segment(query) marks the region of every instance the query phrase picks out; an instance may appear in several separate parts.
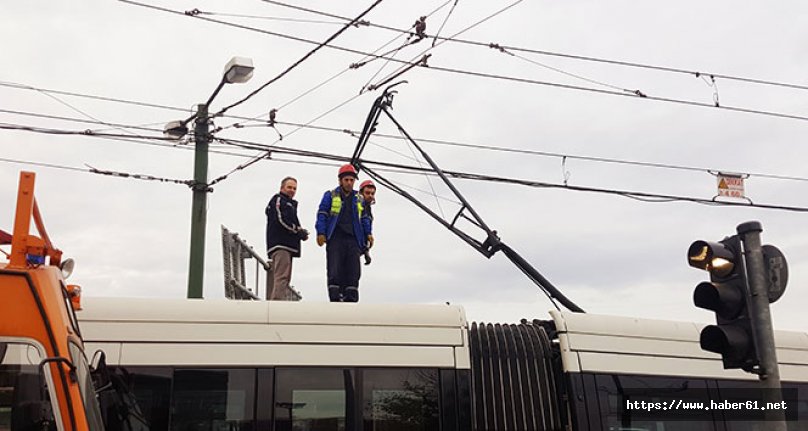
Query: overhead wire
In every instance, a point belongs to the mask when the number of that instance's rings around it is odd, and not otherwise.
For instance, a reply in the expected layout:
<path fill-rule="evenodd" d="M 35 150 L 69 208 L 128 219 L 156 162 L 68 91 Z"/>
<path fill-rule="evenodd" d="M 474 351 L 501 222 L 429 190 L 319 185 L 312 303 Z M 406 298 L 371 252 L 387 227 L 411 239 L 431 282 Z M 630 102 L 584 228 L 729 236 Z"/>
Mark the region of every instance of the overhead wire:
<path fill-rule="evenodd" d="M 578 160 L 600 163 L 606 163 L 644 167 L 709 173 L 714 172 L 732 173 L 770 179 L 808 182 L 808 177 L 793 176 L 731 169 L 722 169 L 652 162 L 648 162 L 632 160 L 544 151 L 490 145 L 474 144 L 455 141 L 426 138 L 414 138 L 420 142 L 438 145 L 489 151 L 528 155 L 533 156 Z M 360 132 L 356 130 L 318 125 L 289 122 L 278 122 L 277 124 L 286 125 L 308 129 L 344 134 L 357 138 Z M 405 140 L 400 135 L 396 135 L 374 132 L 375 137 L 397 140 Z M 243 127 L 265 127 L 262 123 Z"/>
<path fill-rule="evenodd" d="M 450 37 L 443 37 L 427 34 L 426 37 L 455 43 L 492 48 L 501 48 L 512 51 L 584 61 L 600 63 L 665 72 L 689 75 L 697 77 L 705 76 L 748 83 L 773 86 L 803 90 L 808 90 L 808 85 L 745 77 L 736 75 L 725 74 L 708 71 L 700 71 L 693 69 L 676 68 L 643 63 L 580 55 L 502 44 Z M 288 7 L 314 14 L 344 20 L 349 18 L 313 9 L 298 7 L 274 0 L 260 0 L 265 2 Z M 407 30 L 386 25 L 369 22 L 367 26 L 405 34 Z"/>
<path fill-rule="evenodd" d="M 354 63 L 311 88 L 296 96 L 288 101 L 273 109 L 278 112 L 294 103 L 334 80 L 349 71 L 358 68 L 355 66 L 365 61 L 370 56 L 365 56 L 365 57 Z M 394 42 L 404 35 L 400 35 L 395 37 L 375 50 L 370 53 L 374 55 Z M 425 16 L 430 16 L 435 13 L 451 1 L 452 0 L 447 0 L 444 4 L 435 9 Z M 221 128 L 222 130 L 234 127 L 239 127 L 243 126 L 243 122 L 242 122 L 229 125 Z M 266 112 L 250 118 L 253 121 L 257 120 L 270 114 Z M 372 79 L 380 73 L 384 66 L 363 86 L 363 88 L 369 84 Z M 385 65 L 389 63 L 389 59 L 388 61 Z"/>
<path fill-rule="evenodd" d="M 550 188 L 617 195 L 634 199 L 654 199 L 648 202 L 667 202 L 678 201 L 717 206 L 729 206 L 768 209 L 798 212 L 808 212 L 808 207 L 765 204 L 750 202 L 719 201 L 710 199 L 688 196 L 652 193 L 628 190 L 624 190 L 578 186 L 479 174 L 455 171 L 443 170 L 444 174 L 455 178 L 500 183 L 514 184 L 537 188 Z M 220 142 L 234 146 L 256 150 L 262 150 L 266 152 L 265 158 L 274 152 L 314 158 L 320 158 L 335 161 L 349 161 L 350 157 L 326 153 L 276 146 L 271 146 L 243 140 L 215 138 Z M 16 126 L 0 123 L 0 129 L 7 129 L 58 135 L 72 135 L 102 138 L 133 138 L 129 135 L 111 134 L 89 134 L 79 131 L 39 128 L 24 126 Z M 430 170 L 415 166 L 370 160 L 363 160 L 363 163 L 404 170 L 413 173 L 420 174 Z M 193 180 L 175 180 L 179 182 Z M 166 181 L 175 181 L 170 178 Z M 151 142 L 142 142 L 147 144 Z"/>
<path fill-rule="evenodd" d="M 276 82 L 285 76 L 321 49 L 334 40 L 360 20 L 377 6 L 383 0 L 376 0 L 366 9 L 350 22 L 346 24 L 339 30 L 320 43 L 314 48 L 308 52 L 280 73 L 241 99 L 219 110 L 213 117 L 219 116 L 231 109 L 245 102 L 263 90 L 270 85 Z"/>
<path fill-rule="evenodd" d="M 713 172 L 732 173 L 762 178 L 803 182 L 808 182 L 808 177 L 775 174 L 734 169 L 724 169 L 661 163 L 602 157 L 524 149 L 499 146 L 466 143 L 455 141 L 426 138 L 415 138 L 420 142 L 446 146 L 537 156 L 636 166 L 644 167 L 709 173 Z M 119 128 L 158 132 L 162 130 L 137 125 L 118 123 L 112 123 L 81 119 L 73 117 L 58 116 L 18 110 L 0 109 L 1 113 L 91 124 L 109 124 Z M 359 132 L 355 130 L 317 125 L 311 123 L 326 115 L 322 113 L 319 117 L 307 123 L 300 123 L 279 121 L 275 124 L 292 126 L 296 128 L 293 133 L 302 129 L 310 129 L 345 134 L 358 138 Z M 92 134 L 103 133 L 106 129 L 89 129 L 82 131 L 74 131 L 73 134 Z M 374 133 L 376 137 L 398 140 L 403 140 L 402 136 L 380 133 Z M 153 136 L 147 138 L 174 142 L 174 139 L 166 139 L 160 136 Z M 238 127 L 266 127 L 266 124 L 255 124 Z M 386 148 L 377 143 L 373 145 Z M 325 113 L 333 112 L 334 108 Z M 250 119 L 244 116 L 245 121 Z M 139 136 L 130 136 L 134 138 Z"/>
<path fill-rule="evenodd" d="M 195 9 L 185 12 L 190 15 L 197 15 L 218 16 L 238 18 L 258 19 L 272 21 L 286 22 L 310 24 L 320 24 L 343 25 L 343 22 L 333 21 L 311 20 L 282 17 L 267 16 L 244 14 L 227 13 L 223 12 L 204 11 L 196 8 Z M 361 22 L 358 22 L 357 25 L 365 25 Z"/>
<path fill-rule="evenodd" d="M 691 100 L 654 96 L 643 94 L 631 94 L 621 91 L 616 91 L 558 83 L 554 82 L 474 71 L 448 67 L 430 66 L 421 65 L 429 70 L 476 77 L 535 85 L 607 95 L 613 95 L 627 97 L 634 97 L 647 100 L 698 107 L 703 107 L 742 113 L 785 119 L 808 121 L 808 116 L 798 115 L 766 110 L 724 105 L 716 106 L 712 103 L 705 103 Z M 201 16 L 196 16 L 195 19 L 200 19 L 246 30 L 311 44 L 319 44 L 319 42 L 285 34 Z M 331 49 L 362 55 L 369 55 L 379 58 L 391 58 L 392 61 L 408 65 L 412 63 L 390 57 L 385 57 L 370 54 L 360 50 L 330 44 L 326 46 Z M 166 12 L 186 16 L 183 12 L 128 0 L 117 0 L 123 2 Z M 748 79 L 747 81 L 752 82 L 757 80 Z M 797 88 L 801 86 L 791 86 Z"/>
<path fill-rule="evenodd" d="M 80 168 L 71 166 L 42 162 L 5 158 L 0 158 L 0 162 L 19 164 L 65 170 L 102 175 L 121 178 L 171 183 L 191 186 L 194 180 L 184 180 L 161 177 L 145 174 L 141 174 L 117 171 L 100 169 L 87 165 L 87 168 Z"/>
<path fill-rule="evenodd" d="M 470 30 L 493 18 L 522 2 L 524 0 L 516 0 L 516 1 L 501 9 L 468 26 L 455 34 L 458 35 Z M 214 179 L 210 184 L 215 184 L 226 179 L 235 172 L 245 169 L 265 157 L 263 154 L 257 154 L 254 159 L 246 163 L 240 164 L 225 174 Z M 323 114 L 309 121 L 309 124 L 321 118 L 353 100 L 363 93 L 361 92 L 357 95 L 352 97 Z M 385 84 L 402 73 L 417 65 L 417 63 L 411 63 L 408 67 L 401 69 L 382 81 Z M 427 49 L 422 54 L 430 50 L 435 48 L 434 44 L 433 47 Z M 292 131 L 290 134 L 300 130 L 299 128 Z M 320 48 L 324 45 L 319 45 L 315 50 Z M 378 0 L 371 9 L 380 1 Z M 426 56 L 422 59 L 425 63 Z M 284 137 L 281 136 L 277 142 Z M 367 54 L 371 56 L 376 54 Z M 275 127 L 273 122 L 272 127 Z"/>
<path fill-rule="evenodd" d="M 443 170 L 444 174 L 454 178 L 489 182 L 513 184 L 536 188 L 548 188 L 616 195 L 632 198 L 657 199 L 661 202 L 668 201 L 676 201 L 696 203 L 705 205 L 745 207 L 800 212 L 808 212 L 808 207 L 764 204 L 749 202 L 721 201 L 697 197 L 614 189 L 579 186 L 513 178 L 456 171 Z M 241 140 L 219 138 L 220 141 L 245 148 L 263 149 L 270 153 L 291 154 L 306 157 L 321 158 L 338 161 L 349 161 L 350 157 L 326 153 L 275 146 L 271 147 L 264 144 Z M 363 160 L 363 164 L 367 164 L 406 170 L 415 173 L 429 172 L 431 169 L 421 168 L 416 166 L 370 160 Z"/>

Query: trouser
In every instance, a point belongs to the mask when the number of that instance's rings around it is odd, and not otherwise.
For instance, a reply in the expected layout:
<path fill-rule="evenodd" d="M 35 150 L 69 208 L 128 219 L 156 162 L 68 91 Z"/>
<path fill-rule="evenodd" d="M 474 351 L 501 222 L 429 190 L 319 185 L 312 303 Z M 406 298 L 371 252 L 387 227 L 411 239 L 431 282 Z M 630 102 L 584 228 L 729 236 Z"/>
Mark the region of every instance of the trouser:
<path fill-rule="evenodd" d="M 273 251 L 269 256 L 271 260 L 273 279 L 273 287 L 271 292 L 268 292 L 267 297 L 268 300 L 275 300 L 283 298 L 286 293 L 289 289 L 292 269 L 292 254 L 289 250 L 278 249 Z"/>
<path fill-rule="evenodd" d="M 359 297 L 358 290 L 361 270 L 359 257 L 361 253 L 354 237 L 337 230 L 326 244 L 327 262 L 327 271 L 329 298 L 331 302 L 358 302 Z"/>

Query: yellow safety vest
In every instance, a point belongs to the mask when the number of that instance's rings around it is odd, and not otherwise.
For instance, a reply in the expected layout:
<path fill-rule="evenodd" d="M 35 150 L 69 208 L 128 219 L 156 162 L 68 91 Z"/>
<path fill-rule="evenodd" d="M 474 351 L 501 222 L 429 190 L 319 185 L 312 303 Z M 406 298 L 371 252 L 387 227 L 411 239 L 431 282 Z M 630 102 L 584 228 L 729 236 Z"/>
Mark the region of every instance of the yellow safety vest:
<path fill-rule="evenodd" d="M 341 194 L 337 191 L 332 191 L 331 215 L 334 216 L 338 215 L 340 212 L 342 204 Z M 357 205 L 358 215 L 361 220 L 363 210 L 362 199 L 357 199 Z"/>

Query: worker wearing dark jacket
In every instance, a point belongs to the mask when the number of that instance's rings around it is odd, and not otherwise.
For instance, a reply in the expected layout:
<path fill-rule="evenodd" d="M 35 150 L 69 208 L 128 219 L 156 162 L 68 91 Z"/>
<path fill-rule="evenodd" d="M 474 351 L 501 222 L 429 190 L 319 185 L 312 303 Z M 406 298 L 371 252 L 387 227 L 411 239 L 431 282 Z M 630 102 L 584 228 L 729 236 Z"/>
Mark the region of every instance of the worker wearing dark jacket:
<path fill-rule="evenodd" d="M 328 288 L 330 302 L 358 302 L 358 290 L 361 273 L 359 258 L 362 251 L 372 246 L 373 242 L 371 221 L 364 209 L 362 199 L 353 188 L 357 175 L 356 169 L 348 163 L 339 169 L 339 187 L 325 192 L 318 209 L 316 226 L 318 246 L 326 243 Z"/>
<path fill-rule="evenodd" d="M 300 257 L 301 242 L 308 239 L 309 232 L 300 226 L 297 214 L 297 201 L 293 200 L 297 187 L 297 181 L 291 177 L 287 177 L 282 180 L 280 192 L 272 197 L 265 210 L 267 218 L 266 238 L 267 246 L 267 254 L 271 261 L 273 276 L 273 290 L 266 295 L 268 300 L 278 299 L 289 289 L 292 267 L 292 257 Z"/>

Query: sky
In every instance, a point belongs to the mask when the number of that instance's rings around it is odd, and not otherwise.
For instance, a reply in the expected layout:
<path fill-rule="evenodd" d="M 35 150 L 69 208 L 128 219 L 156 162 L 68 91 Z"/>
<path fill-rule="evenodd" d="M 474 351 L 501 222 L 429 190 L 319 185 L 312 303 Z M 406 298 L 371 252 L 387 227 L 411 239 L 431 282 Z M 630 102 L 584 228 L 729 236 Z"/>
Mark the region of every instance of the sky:
<path fill-rule="evenodd" d="M 401 75 L 391 113 L 442 169 L 570 186 L 711 199 L 717 194 L 715 172 L 747 173 L 745 195 L 756 204 L 808 208 L 805 138 L 808 120 L 740 110 L 808 117 L 808 90 L 726 78 L 735 77 L 806 86 L 808 3 L 796 1 L 633 2 L 627 1 L 382 1 L 363 18 L 374 24 L 406 29 L 426 15 L 427 34 L 484 42 L 483 46 L 426 39 L 405 47 L 406 35 L 370 26 L 350 27 L 331 44 L 408 61 L 430 54 L 427 67 L 415 67 Z M 200 10 L 196 18 L 117 1 L 49 2 L 36 0 L 4 4 L 0 20 L 0 123 L 73 131 L 102 130 L 111 133 L 159 137 L 164 123 L 188 118 L 212 93 L 228 60 L 235 55 L 253 59 L 256 72 L 249 83 L 226 85 L 211 104 L 211 112 L 238 101 L 291 66 L 315 46 L 267 32 L 321 42 L 340 29 L 343 21 L 258 0 L 235 2 L 143 0 L 144 4 L 180 11 Z M 713 314 L 692 305 L 692 289 L 708 275 L 687 266 L 686 249 L 696 239 L 719 241 L 747 220 L 761 221 L 763 242 L 779 246 L 790 263 L 786 295 L 771 307 L 776 329 L 806 330 L 802 307 L 808 300 L 808 238 L 805 212 L 737 206 L 711 206 L 690 202 L 649 202 L 612 194 L 469 180 L 452 181 L 485 222 L 567 296 L 590 313 L 711 322 Z M 36 194 L 46 227 L 56 246 L 78 263 L 71 282 L 81 285 L 86 296 L 181 298 L 187 293 L 191 192 L 186 185 L 91 174 L 88 167 L 179 180 L 193 178 L 194 144 L 134 138 L 123 140 L 0 129 L 0 229 L 11 231 L 19 171 L 37 172 Z M 363 267 L 359 298 L 366 303 L 451 303 L 464 305 L 469 320 L 504 322 L 547 317 L 554 305 L 500 253 L 488 260 L 407 200 L 380 187 L 375 212 L 373 264 Z M 359 131 L 378 92 L 366 89 L 392 75 L 400 65 L 380 58 L 354 69 L 364 56 L 326 47 L 214 122 L 217 137 L 350 157 L 358 138 L 340 130 Z M 263 153 L 217 142 L 210 148 L 209 179 L 233 172 L 215 185 L 207 200 L 205 298 L 224 297 L 221 226 L 226 226 L 264 255 L 265 206 L 285 176 L 298 177 L 299 218 L 313 232 L 316 209 L 323 192 L 336 186 L 337 162 L 275 153 L 242 169 L 234 169 Z M 306 301 L 326 301 L 325 252 L 313 239 L 303 243 L 301 258 L 295 260 L 292 283 Z M 386 177 L 450 220 L 459 209 L 448 188 L 434 176 L 385 172 Z M 362 156 L 366 160 L 426 166 L 404 140 L 372 136 Z M 371 1 L 288 1 L 293 4 L 352 19 L 369 7 Z M 699 72 L 687 74 L 582 60 L 570 56 L 597 58 Z M 427 142 L 423 139 L 522 150 L 517 153 Z M 400 135 L 389 119 L 381 118 L 377 133 Z M 696 168 L 679 169 L 606 162 L 602 159 Z M 567 56 L 493 49 L 487 43 Z M 500 79 L 449 72 L 445 68 L 519 79 Z M 135 105 L 64 94 L 82 94 L 142 103 Z M 265 126 L 271 109 L 277 109 L 277 131 Z M 465 232 L 482 241 L 483 232 L 465 223 Z M 290 123 L 334 128 L 337 132 L 294 127 Z M 96 123 L 36 117 L 29 114 L 72 118 Z M 104 125 L 97 122 L 143 127 L 138 129 Z M 237 24 L 231 27 L 201 17 Z"/>

